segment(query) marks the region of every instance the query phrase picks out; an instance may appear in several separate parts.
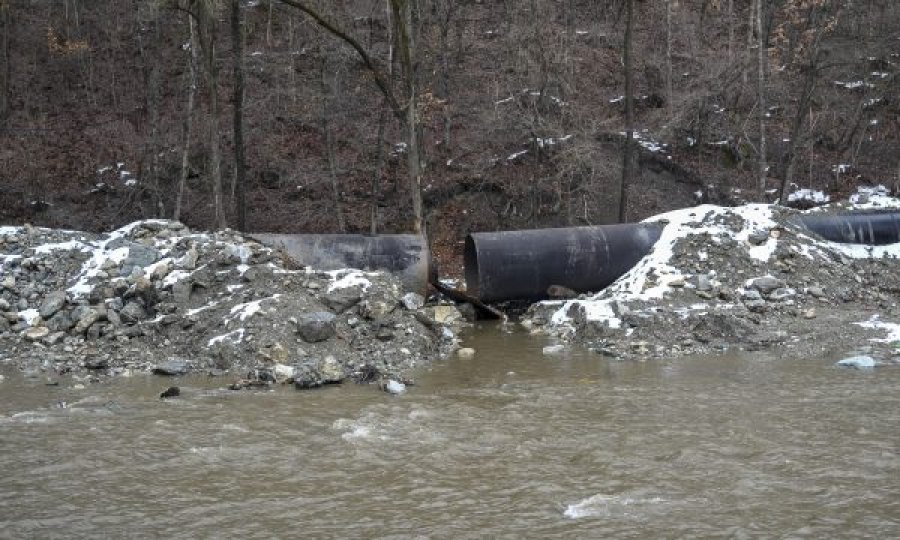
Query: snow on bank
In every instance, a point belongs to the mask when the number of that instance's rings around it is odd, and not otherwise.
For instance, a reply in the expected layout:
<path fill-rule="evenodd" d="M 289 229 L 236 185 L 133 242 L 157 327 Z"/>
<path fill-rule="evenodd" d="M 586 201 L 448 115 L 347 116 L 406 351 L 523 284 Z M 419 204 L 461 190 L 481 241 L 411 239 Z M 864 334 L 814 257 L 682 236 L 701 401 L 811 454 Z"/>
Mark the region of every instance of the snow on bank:
<path fill-rule="evenodd" d="M 550 321 L 552 326 L 573 330 L 572 307 L 580 308 L 583 320 L 604 322 L 611 329 L 622 328 L 621 314 L 628 310 L 627 303 L 635 301 L 659 301 L 676 289 L 694 287 L 688 280 L 694 273 L 686 273 L 675 264 L 676 246 L 687 240 L 693 240 L 692 245 L 728 245 L 735 258 L 746 258 L 763 269 L 772 262 L 776 250 L 785 237 L 792 237 L 789 249 L 810 260 L 818 260 L 830 265 L 834 255 L 857 259 L 886 258 L 900 258 L 900 243 L 878 246 L 843 244 L 817 239 L 799 229 L 783 230 L 790 227 L 776 221 L 775 214 L 776 206 L 761 204 L 748 204 L 743 206 L 730 208 L 707 205 L 677 210 L 649 218 L 645 221 L 665 224 L 660 237 L 649 253 L 630 270 L 605 289 L 587 298 L 564 301 L 547 301 L 542 304 L 553 309 Z M 878 199 L 879 207 L 900 207 L 900 201 L 888 197 L 886 191 L 875 189 L 861 204 L 851 204 L 849 208 L 869 209 L 874 197 Z M 726 279 L 712 271 L 707 276 L 713 288 L 722 284 L 717 279 Z M 707 252 L 701 248 L 694 256 L 696 264 L 707 260 Z M 767 273 L 761 270 L 759 276 Z"/>
<path fill-rule="evenodd" d="M 568 313 L 574 303 L 584 307 L 587 320 L 605 320 L 610 328 L 621 328 L 621 321 L 616 312 L 616 302 L 659 300 L 674 286 L 683 286 L 687 277 L 671 263 L 676 243 L 689 236 L 708 235 L 710 242 L 721 243 L 724 238 L 731 238 L 744 246 L 748 256 L 761 261 L 767 261 L 777 248 L 777 239 L 770 236 L 758 246 L 751 245 L 748 240 L 752 233 L 766 233 L 777 226 L 772 217 L 772 205 L 754 204 L 736 208 L 729 208 L 707 205 L 677 210 L 649 218 L 645 223 L 656 222 L 665 224 L 660 237 L 648 255 L 639 261 L 633 268 L 604 290 L 587 300 L 567 300 L 553 315 L 551 321 L 555 326 L 570 323 Z M 728 225 L 732 216 L 738 216 L 744 220 L 744 227 L 736 232 Z M 705 254 L 701 252 L 699 256 L 702 261 Z"/>
<path fill-rule="evenodd" d="M 873 315 L 868 321 L 853 323 L 861 327 L 885 331 L 887 332 L 887 337 L 883 338 L 874 338 L 869 341 L 881 343 L 900 343 L 900 324 L 882 321 L 878 315 Z"/>

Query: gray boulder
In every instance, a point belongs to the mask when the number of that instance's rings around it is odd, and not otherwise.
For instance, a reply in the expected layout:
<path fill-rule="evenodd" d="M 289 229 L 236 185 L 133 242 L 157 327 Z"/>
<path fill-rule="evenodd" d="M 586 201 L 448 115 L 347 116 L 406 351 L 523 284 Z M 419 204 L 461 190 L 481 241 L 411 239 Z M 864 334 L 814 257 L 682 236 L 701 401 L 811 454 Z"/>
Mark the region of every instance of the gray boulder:
<path fill-rule="evenodd" d="M 332 337 L 335 333 L 335 314 L 327 312 L 315 312 L 302 315 L 297 322 L 297 332 L 304 341 L 311 343 L 324 341 Z"/>
<path fill-rule="evenodd" d="M 152 371 L 154 374 L 168 376 L 178 376 L 186 374 L 190 371 L 190 365 L 186 360 L 174 358 L 169 359 L 160 363 L 153 367 Z"/>
<path fill-rule="evenodd" d="M 72 331 L 73 334 L 77 335 L 84 334 L 91 325 L 100 319 L 100 313 L 96 310 L 92 308 L 88 308 L 80 310 L 80 315 Z"/>
<path fill-rule="evenodd" d="M 39 309 L 40 315 L 42 319 L 47 320 L 51 318 L 55 314 L 66 304 L 67 298 L 65 291 L 55 291 L 48 294 L 44 299 Z"/>
<path fill-rule="evenodd" d="M 77 323 L 66 311 L 57 311 L 46 323 L 51 330 L 55 332 L 61 331 L 66 332 L 70 330 Z"/>
<path fill-rule="evenodd" d="M 147 316 L 146 312 L 142 306 L 136 302 L 130 300 L 122 309 L 119 313 L 121 320 L 126 323 L 136 323 L 146 318 Z"/>
<path fill-rule="evenodd" d="M 358 287 L 349 287 L 336 289 L 323 295 L 321 298 L 322 303 L 336 313 L 342 313 L 359 303 L 361 299 L 361 293 Z"/>
<path fill-rule="evenodd" d="M 778 289 L 786 287 L 785 282 L 772 276 L 764 276 L 762 277 L 756 278 L 751 281 L 751 286 L 760 292 L 761 294 L 766 295 Z"/>
<path fill-rule="evenodd" d="M 343 368 L 334 356 L 329 356 L 324 359 L 311 362 L 299 366 L 295 369 L 294 378 L 294 384 L 296 389 L 303 389 L 316 388 L 328 384 L 339 384 L 347 377 Z"/>

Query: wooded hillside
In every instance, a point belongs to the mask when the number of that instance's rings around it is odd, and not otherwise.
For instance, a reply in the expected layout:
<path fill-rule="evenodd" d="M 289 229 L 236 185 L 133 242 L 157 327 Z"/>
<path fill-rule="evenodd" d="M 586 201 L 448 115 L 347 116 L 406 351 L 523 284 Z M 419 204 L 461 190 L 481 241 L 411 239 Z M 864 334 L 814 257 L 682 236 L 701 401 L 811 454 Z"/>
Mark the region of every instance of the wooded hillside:
<path fill-rule="evenodd" d="M 251 0 L 0 0 L 0 222 L 89 229 L 109 228 L 142 217 L 177 217 L 192 227 L 241 226 L 255 232 L 397 232 L 415 229 L 414 186 L 421 185 L 423 217 L 438 249 L 451 250 L 471 230 L 608 223 L 618 220 L 626 162 L 627 221 L 698 201 L 774 200 L 800 186 L 839 195 L 860 183 L 883 184 L 896 191 L 900 178 L 900 5 L 895 0 L 465 0 Z M 623 158 L 633 128 L 634 157 Z M 237 175 L 238 155 L 245 155 L 246 173 Z"/>

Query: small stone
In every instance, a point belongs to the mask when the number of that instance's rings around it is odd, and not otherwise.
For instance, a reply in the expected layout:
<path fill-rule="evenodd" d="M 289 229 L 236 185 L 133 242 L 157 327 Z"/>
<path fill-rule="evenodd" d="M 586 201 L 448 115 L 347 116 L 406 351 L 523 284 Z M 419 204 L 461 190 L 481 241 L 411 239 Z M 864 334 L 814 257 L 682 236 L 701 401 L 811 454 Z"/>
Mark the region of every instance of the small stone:
<path fill-rule="evenodd" d="M 129 301 L 122 309 L 119 313 L 120 319 L 126 323 L 136 323 L 146 318 L 147 316 L 146 312 L 141 305 L 134 301 Z"/>
<path fill-rule="evenodd" d="M 358 287 L 349 287 L 347 288 L 339 288 L 329 292 L 322 296 L 321 300 L 323 304 L 336 313 L 342 313 L 346 311 L 357 304 L 361 301 L 361 293 Z"/>
<path fill-rule="evenodd" d="M 777 289 L 786 287 L 785 282 L 772 276 L 764 276 L 753 279 L 750 284 L 750 286 L 758 290 L 762 295 L 767 295 Z"/>
<path fill-rule="evenodd" d="M 84 334 L 90 326 L 94 324 L 101 317 L 98 311 L 92 308 L 86 308 L 81 311 L 81 315 L 72 330 L 72 334 L 79 335 Z"/>
<path fill-rule="evenodd" d="M 783 287 L 773 291 L 768 295 L 768 299 L 772 301 L 783 301 L 788 299 L 794 296 L 794 291 L 788 288 Z"/>
<path fill-rule="evenodd" d="M 760 299 L 758 300 L 749 300 L 744 302 L 744 304 L 750 312 L 759 313 L 764 313 L 767 307 L 765 300 Z"/>
<path fill-rule="evenodd" d="M 38 341 L 43 339 L 47 337 L 50 333 L 50 329 L 44 326 L 40 326 L 36 327 L 31 327 L 24 331 L 24 336 L 26 340 L 33 341 Z"/>
<path fill-rule="evenodd" d="M 395 395 L 403 394 L 406 390 L 406 385 L 398 381 L 391 379 L 383 387 L 386 392 Z"/>
<path fill-rule="evenodd" d="M 159 395 L 160 399 L 166 399 L 180 396 L 180 388 L 176 386 L 170 386 L 164 391 Z"/>
<path fill-rule="evenodd" d="M 458 309 L 454 306 L 450 305 L 439 305 L 429 309 L 434 321 L 440 324 L 452 324 L 460 320 L 462 316 Z"/>
<path fill-rule="evenodd" d="M 413 311 L 422 308 L 424 305 L 425 299 L 420 295 L 414 292 L 409 292 L 401 297 L 401 302 L 404 307 L 408 310 Z"/>
<path fill-rule="evenodd" d="M 178 262 L 181 267 L 186 270 L 191 270 L 195 269 L 199 258 L 198 253 L 194 247 L 190 248 Z"/>
<path fill-rule="evenodd" d="M 153 367 L 152 373 L 165 376 L 179 376 L 189 373 L 190 367 L 186 360 L 172 358 L 166 361 L 160 363 Z"/>
<path fill-rule="evenodd" d="M 748 242 L 754 246 L 758 246 L 763 244 L 767 242 L 769 238 L 769 231 L 759 230 L 751 233 L 748 237 Z"/>
<path fill-rule="evenodd" d="M 807 289 L 808 294 L 816 298 L 821 298 L 825 297 L 825 292 L 823 288 L 819 286 L 812 286 Z"/>
<path fill-rule="evenodd" d="M 281 381 L 293 379 L 295 372 L 295 367 L 293 366 L 282 364 L 276 364 L 273 369 L 276 379 Z"/>
<path fill-rule="evenodd" d="M 43 339 L 44 343 L 51 346 L 56 344 L 63 340 L 65 336 L 65 332 L 59 331 L 50 334 Z"/>
<path fill-rule="evenodd" d="M 462 358 L 470 358 L 474 356 L 476 352 L 474 348 L 461 348 L 457 350 L 457 355 Z"/>
<path fill-rule="evenodd" d="M 107 357 L 103 356 L 93 356 L 85 359 L 84 364 L 84 368 L 91 370 L 102 370 L 107 369 L 109 365 L 109 361 Z"/>
<path fill-rule="evenodd" d="M 47 295 L 44 299 L 39 309 L 40 315 L 44 320 L 48 320 L 64 306 L 67 300 L 65 291 L 54 291 Z"/>
<path fill-rule="evenodd" d="M 668 282 L 668 286 L 675 288 L 680 288 L 684 287 L 686 283 L 684 277 L 682 276 L 677 276 Z"/>
<path fill-rule="evenodd" d="M 806 319 L 811 319 L 816 318 L 817 314 L 815 308 L 809 308 L 803 312 L 803 317 Z"/>
<path fill-rule="evenodd" d="M 711 281 L 708 276 L 704 275 L 698 275 L 697 278 L 697 284 L 696 286 L 698 291 L 711 291 L 712 287 Z"/>

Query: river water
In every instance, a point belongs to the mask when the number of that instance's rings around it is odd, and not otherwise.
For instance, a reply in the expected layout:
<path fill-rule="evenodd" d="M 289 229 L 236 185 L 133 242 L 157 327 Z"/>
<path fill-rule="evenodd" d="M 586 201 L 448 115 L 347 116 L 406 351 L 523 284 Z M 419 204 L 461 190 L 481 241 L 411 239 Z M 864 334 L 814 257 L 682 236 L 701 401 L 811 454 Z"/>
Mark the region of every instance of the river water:
<path fill-rule="evenodd" d="M 140 374 L 78 389 L 65 377 L 57 387 L 0 366 L 6 380 L 0 384 L 0 537 L 332 538 L 649 538 L 668 537 L 891 538 L 900 534 L 900 369 L 848 370 L 833 367 L 836 358 L 785 359 L 772 356 L 736 355 L 625 363 L 578 349 L 544 357 L 542 340 L 489 327 L 472 332 L 465 342 L 479 351 L 473 359 L 448 358 L 417 375 L 417 385 L 401 396 L 389 396 L 369 386 L 349 385 L 299 392 L 287 387 L 261 392 L 221 390 L 226 381 L 199 377 L 176 380 Z M 182 397 L 161 402 L 156 396 L 173 382 L 182 388 Z"/>

